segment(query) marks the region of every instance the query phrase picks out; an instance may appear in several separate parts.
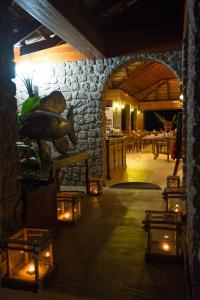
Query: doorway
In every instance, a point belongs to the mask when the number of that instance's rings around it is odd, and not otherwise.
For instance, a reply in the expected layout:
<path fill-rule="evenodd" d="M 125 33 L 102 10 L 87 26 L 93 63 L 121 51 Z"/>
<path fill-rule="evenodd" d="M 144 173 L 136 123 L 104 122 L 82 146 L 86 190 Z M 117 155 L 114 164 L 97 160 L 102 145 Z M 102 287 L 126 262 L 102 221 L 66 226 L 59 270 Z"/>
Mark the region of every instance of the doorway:
<path fill-rule="evenodd" d="M 109 102 L 109 113 L 112 120 L 113 127 L 106 128 L 106 142 L 107 148 L 106 152 L 107 170 L 107 183 L 109 186 L 120 181 L 144 181 L 157 180 L 162 186 L 164 178 L 173 173 L 175 162 L 172 158 L 172 152 L 176 139 L 176 122 L 178 113 L 182 110 L 181 93 L 181 88 L 180 81 L 176 74 L 168 67 L 162 63 L 152 60 L 142 60 L 128 63 L 113 73 L 106 83 L 104 101 L 105 107 Z M 119 156 L 122 156 L 121 161 L 126 160 L 126 168 L 124 163 L 120 164 L 120 160 Z M 166 124 L 170 125 L 170 129 L 166 129 Z M 121 139 L 125 139 L 125 146 Z M 124 157 L 124 151 L 126 154 L 126 159 Z M 181 167 L 178 172 L 181 174 Z M 154 169 L 155 171 L 155 180 L 154 177 Z M 126 146 L 126 150 L 122 149 Z M 158 172 L 160 174 L 157 179 Z M 119 138 L 119 143 L 116 142 Z M 107 99 L 106 95 L 109 95 Z"/>

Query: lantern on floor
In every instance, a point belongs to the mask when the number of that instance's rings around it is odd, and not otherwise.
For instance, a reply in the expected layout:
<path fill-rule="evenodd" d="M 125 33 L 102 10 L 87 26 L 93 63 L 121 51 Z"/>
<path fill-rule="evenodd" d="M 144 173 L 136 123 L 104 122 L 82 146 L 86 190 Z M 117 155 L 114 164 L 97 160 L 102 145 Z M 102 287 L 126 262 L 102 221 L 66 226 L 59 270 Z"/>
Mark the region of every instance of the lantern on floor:
<path fill-rule="evenodd" d="M 101 179 L 89 179 L 87 185 L 87 194 L 92 195 L 99 195 L 103 193 L 103 180 Z"/>
<path fill-rule="evenodd" d="M 146 257 L 147 260 L 165 260 L 178 261 L 182 259 L 183 252 L 182 249 L 182 215 L 181 213 L 161 211 L 146 211 L 146 218 L 142 223 L 144 224 L 144 228 L 148 235 Z"/>
<path fill-rule="evenodd" d="M 57 218 L 58 222 L 75 224 L 76 223 L 81 220 L 81 199 L 83 195 L 83 193 L 78 191 L 62 191 L 57 193 Z"/>
<path fill-rule="evenodd" d="M 171 188 L 165 187 L 162 194 L 164 199 L 166 203 L 166 210 L 168 211 L 181 212 L 184 214 L 186 214 L 186 188 L 184 187 L 175 188 Z"/>
<path fill-rule="evenodd" d="M 55 268 L 53 260 L 52 245 L 52 240 L 50 232 L 45 229 L 41 229 L 25 228 L 15 233 L 8 238 L 1 241 L 1 249 L 5 252 L 6 256 L 6 270 L 2 277 L 2 286 L 11 288 L 15 288 L 35 291 L 39 290 L 46 281 L 52 277 L 55 272 Z"/>
<path fill-rule="evenodd" d="M 180 177 L 178 176 L 168 176 L 167 179 L 167 187 L 171 188 L 175 188 L 180 187 Z"/>

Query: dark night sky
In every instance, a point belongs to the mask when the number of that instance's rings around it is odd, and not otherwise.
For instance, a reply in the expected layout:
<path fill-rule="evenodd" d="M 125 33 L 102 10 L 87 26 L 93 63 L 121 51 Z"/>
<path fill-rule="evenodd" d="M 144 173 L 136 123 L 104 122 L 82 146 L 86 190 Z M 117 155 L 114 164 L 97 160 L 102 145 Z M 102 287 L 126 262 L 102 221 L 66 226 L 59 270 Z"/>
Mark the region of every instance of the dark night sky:
<path fill-rule="evenodd" d="M 163 129 L 163 125 L 157 118 L 153 112 L 154 111 L 145 111 L 144 114 L 144 128 L 147 130 L 151 131 L 155 129 L 157 130 L 162 129 Z M 179 115 L 177 114 L 181 111 L 179 110 L 156 110 L 155 112 L 162 116 L 163 117 L 168 121 L 171 121 L 174 114 Z M 175 129 L 176 127 L 176 126 L 172 128 Z"/>

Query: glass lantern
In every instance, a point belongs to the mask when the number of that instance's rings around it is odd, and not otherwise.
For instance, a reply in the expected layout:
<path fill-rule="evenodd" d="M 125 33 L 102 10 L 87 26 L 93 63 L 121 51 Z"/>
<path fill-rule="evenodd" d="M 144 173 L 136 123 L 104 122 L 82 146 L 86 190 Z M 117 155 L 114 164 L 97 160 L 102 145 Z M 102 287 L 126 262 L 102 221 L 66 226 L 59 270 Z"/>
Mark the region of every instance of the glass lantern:
<path fill-rule="evenodd" d="M 89 179 L 87 185 L 87 194 L 92 195 L 99 195 L 103 193 L 103 183 L 102 179 Z"/>
<path fill-rule="evenodd" d="M 63 223 L 69 223 L 74 224 L 79 222 L 81 218 L 81 199 L 83 194 L 82 192 L 70 191 L 63 191 L 57 193 L 57 221 Z"/>
<path fill-rule="evenodd" d="M 182 215 L 181 213 L 161 211 L 146 211 L 146 218 L 142 223 L 144 224 L 144 228 L 148 235 L 146 257 L 147 260 L 161 260 L 178 261 L 182 260 L 183 255 L 182 246 Z"/>
<path fill-rule="evenodd" d="M 186 214 L 186 188 L 182 187 L 176 188 L 167 188 L 169 187 L 165 188 L 164 189 L 162 194 L 164 199 L 166 203 L 166 210 L 168 211 L 181 212 L 184 214 Z"/>
<path fill-rule="evenodd" d="M 5 272 L 2 277 L 2 286 L 11 288 L 15 288 L 27 290 L 38 291 L 48 279 L 52 277 L 55 272 L 55 268 L 53 260 L 52 241 L 50 232 L 45 229 L 41 229 L 25 228 L 15 233 L 8 238 L 1 241 L 1 248 L 5 253 L 5 260 L 6 268 Z"/>
<path fill-rule="evenodd" d="M 180 186 L 180 177 L 178 176 L 168 176 L 167 179 L 167 187 L 172 188 L 179 188 Z"/>

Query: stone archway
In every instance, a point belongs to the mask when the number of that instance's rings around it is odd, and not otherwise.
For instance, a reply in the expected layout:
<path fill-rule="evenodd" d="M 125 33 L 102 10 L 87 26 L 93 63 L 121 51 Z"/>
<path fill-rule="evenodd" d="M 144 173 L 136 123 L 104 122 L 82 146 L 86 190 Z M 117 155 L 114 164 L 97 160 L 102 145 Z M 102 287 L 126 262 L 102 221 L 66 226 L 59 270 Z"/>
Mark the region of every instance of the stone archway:
<path fill-rule="evenodd" d="M 149 54 L 142 54 L 134 55 L 118 58 L 112 58 L 113 61 L 109 68 L 107 73 L 107 77 L 105 78 L 103 90 L 102 95 L 102 99 L 104 98 L 104 94 L 107 88 L 107 83 L 114 73 L 118 71 L 123 67 L 128 65 L 131 63 L 142 61 L 150 61 L 165 65 L 168 69 L 170 69 L 175 76 L 179 79 L 181 78 L 182 70 L 182 56 L 181 52 L 165 52 L 167 53 Z M 103 164 L 104 166 L 103 171 L 105 171 L 106 159 L 105 145 L 105 141 L 103 141 L 103 147 L 104 151 L 102 154 L 103 160 Z M 105 113 L 104 116 L 103 128 L 102 132 L 104 129 L 104 140 L 105 138 Z M 103 172 L 104 177 L 105 176 L 105 172 Z M 105 108 L 105 104 L 104 102 L 104 106 Z M 186 144 L 185 147 L 186 149 Z"/>

